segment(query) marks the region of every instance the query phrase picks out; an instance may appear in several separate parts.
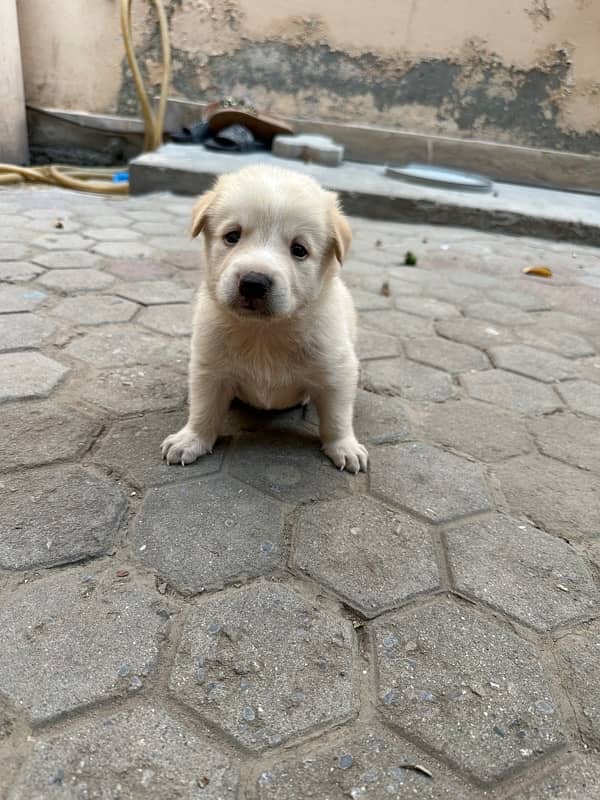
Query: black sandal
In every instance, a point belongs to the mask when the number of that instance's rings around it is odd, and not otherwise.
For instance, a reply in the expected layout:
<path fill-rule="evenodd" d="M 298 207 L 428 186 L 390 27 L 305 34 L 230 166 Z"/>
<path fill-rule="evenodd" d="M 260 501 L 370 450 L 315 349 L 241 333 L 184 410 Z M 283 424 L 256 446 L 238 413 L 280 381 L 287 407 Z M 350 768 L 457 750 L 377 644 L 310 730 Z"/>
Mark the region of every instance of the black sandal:
<path fill-rule="evenodd" d="M 239 124 L 235 124 L 227 127 L 221 130 L 211 138 L 205 140 L 204 145 L 207 149 L 225 152 L 229 152 L 246 153 L 260 151 L 266 149 L 265 144 L 255 139 L 254 135 L 246 126 Z"/>

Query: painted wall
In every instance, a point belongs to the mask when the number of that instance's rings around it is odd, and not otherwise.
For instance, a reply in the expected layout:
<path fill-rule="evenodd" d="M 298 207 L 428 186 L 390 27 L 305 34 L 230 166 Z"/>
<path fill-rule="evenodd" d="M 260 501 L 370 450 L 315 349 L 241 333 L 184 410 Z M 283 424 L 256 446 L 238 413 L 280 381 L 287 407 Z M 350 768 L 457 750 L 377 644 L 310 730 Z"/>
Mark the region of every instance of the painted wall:
<path fill-rule="evenodd" d="M 170 22 L 174 69 L 172 83 L 173 95 L 205 101 L 228 95 L 249 96 L 257 105 L 283 115 L 396 127 L 406 130 L 600 154 L 600 0 L 328 0 L 165 0 Z M 26 93 L 31 104 L 108 113 L 136 114 L 135 96 L 125 62 L 119 27 L 119 0 L 18 0 Z M 136 46 L 147 78 L 157 88 L 160 80 L 160 47 L 152 3 L 134 1 Z"/>

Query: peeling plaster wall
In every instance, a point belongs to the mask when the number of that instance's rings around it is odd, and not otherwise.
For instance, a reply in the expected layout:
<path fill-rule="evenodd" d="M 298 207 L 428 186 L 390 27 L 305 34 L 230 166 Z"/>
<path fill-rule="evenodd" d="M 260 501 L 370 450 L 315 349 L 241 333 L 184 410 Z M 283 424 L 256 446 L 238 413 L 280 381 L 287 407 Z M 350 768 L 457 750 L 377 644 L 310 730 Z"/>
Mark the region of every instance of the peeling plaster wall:
<path fill-rule="evenodd" d="M 173 57 L 172 94 L 202 102 L 229 95 L 250 97 L 256 105 L 284 115 L 394 127 L 405 130 L 600 154 L 600 0 L 377 0 L 368 4 L 361 0 L 165 0 L 170 26 Z M 120 40 L 119 0 L 18 0 L 27 100 L 33 104 L 107 113 L 137 113 L 137 104 Z M 160 45 L 152 4 L 137 0 L 133 5 L 137 53 L 147 79 L 157 91 L 160 79 Z"/>

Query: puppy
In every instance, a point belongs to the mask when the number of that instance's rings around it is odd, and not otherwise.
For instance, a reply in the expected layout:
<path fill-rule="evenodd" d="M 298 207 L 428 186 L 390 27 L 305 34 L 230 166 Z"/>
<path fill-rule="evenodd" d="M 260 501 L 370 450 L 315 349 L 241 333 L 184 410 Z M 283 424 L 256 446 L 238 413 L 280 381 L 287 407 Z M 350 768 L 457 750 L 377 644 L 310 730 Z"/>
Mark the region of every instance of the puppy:
<path fill-rule="evenodd" d="M 310 177 L 276 167 L 257 165 L 220 177 L 212 190 L 201 196 L 193 210 L 192 237 L 203 231 L 206 252 L 203 280 L 196 301 L 191 348 L 189 384 L 189 417 L 186 426 L 163 441 L 162 454 L 169 464 L 189 464 L 213 448 L 231 402 L 235 397 L 259 409 L 283 409 L 313 401 L 318 411 L 322 449 L 338 468 L 354 473 L 367 469 L 368 451 L 356 439 L 353 428 L 353 411 L 358 375 L 358 361 L 355 353 L 356 315 L 350 294 L 338 274 L 351 240 L 351 231 L 334 194 L 324 190 Z"/>

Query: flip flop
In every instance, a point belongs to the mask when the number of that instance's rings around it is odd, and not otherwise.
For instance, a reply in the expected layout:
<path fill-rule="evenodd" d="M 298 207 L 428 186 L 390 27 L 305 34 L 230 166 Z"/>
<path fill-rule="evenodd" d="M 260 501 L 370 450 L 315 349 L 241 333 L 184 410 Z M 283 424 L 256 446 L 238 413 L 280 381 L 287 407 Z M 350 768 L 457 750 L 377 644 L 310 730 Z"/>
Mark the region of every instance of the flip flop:
<path fill-rule="evenodd" d="M 171 135 L 171 141 L 182 144 L 199 144 L 204 142 L 211 132 L 207 121 L 201 121 L 189 127 L 184 127 L 178 132 Z"/>
<path fill-rule="evenodd" d="M 217 151 L 245 153 L 259 151 L 267 148 L 262 142 L 256 140 L 252 132 L 246 126 L 239 124 L 235 124 L 221 130 L 211 138 L 205 140 L 204 144 L 205 148 Z"/>
<path fill-rule="evenodd" d="M 242 125 L 252 132 L 255 138 L 270 146 L 274 136 L 281 134 L 292 134 L 293 130 L 290 126 L 280 120 L 240 108 L 229 107 L 225 108 L 219 108 L 208 115 L 207 119 L 211 132 L 215 134 L 233 125 Z"/>

